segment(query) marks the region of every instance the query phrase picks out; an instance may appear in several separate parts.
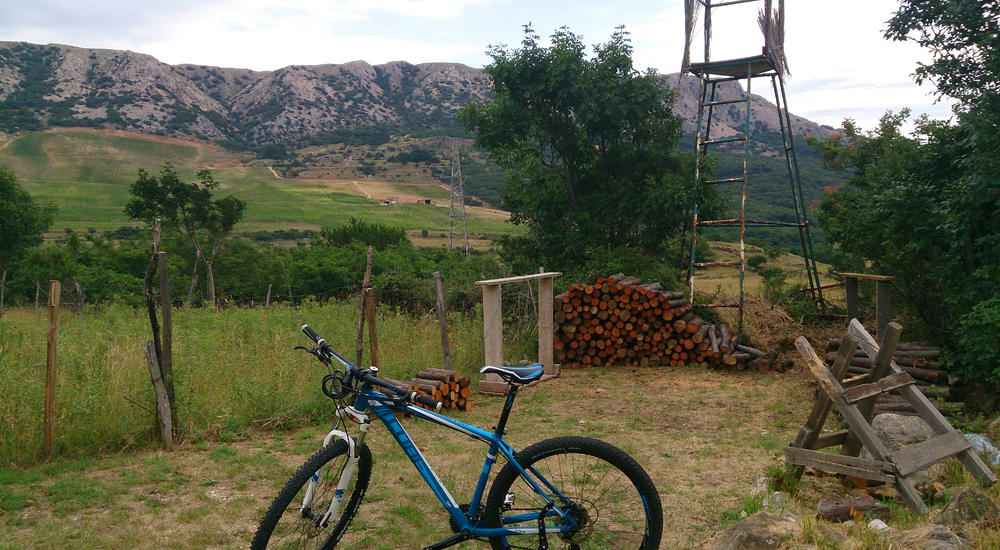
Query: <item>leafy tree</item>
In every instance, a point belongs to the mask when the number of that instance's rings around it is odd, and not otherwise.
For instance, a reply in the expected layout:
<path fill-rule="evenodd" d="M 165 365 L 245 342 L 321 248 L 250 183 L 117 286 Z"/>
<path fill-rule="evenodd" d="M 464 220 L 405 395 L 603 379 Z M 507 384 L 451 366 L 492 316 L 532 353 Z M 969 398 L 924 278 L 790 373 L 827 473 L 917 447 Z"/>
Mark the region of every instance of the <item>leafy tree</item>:
<path fill-rule="evenodd" d="M 846 120 L 843 134 L 816 145 L 828 165 L 854 170 L 846 186 L 830 192 L 820 206 L 820 220 L 847 261 L 896 276 L 897 291 L 912 317 L 920 321 L 928 335 L 946 345 L 953 368 L 967 379 L 1000 383 L 1000 354 L 994 345 L 982 345 L 993 333 L 981 329 L 996 319 L 1000 297 L 1000 184 L 1000 131 L 1000 45 L 997 2 L 958 0 L 901 0 L 899 10 L 889 22 L 887 38 L 914 40 L 931 50 L 932 62 L 919 66 L 914 77 L 936 83 L 939 93 L 958 99 L 954 120 L 946 123 L 918 117 L 913 136 L 904 135 L 900 128 L 910 113 L 887 113 L 875 130 L 865 132 Z"/>
<path fill-rule="evenodd" d="M 43 234 L 52 223 L 55 210 L 55 205 L 36 203 L 17 181 L 16 176 L 5 168 L 0 167 L 0 271 L 6 271 L 13 267 L 16 262 L 23 258 L 26 250 L 41 243 Z"/>
<path fill-rule="evenodd" d="M 244 201 L 232 196 L 214 199 L 213 193 L 219 185 L 209 170 L 202 170 L 197 173 L 198 182 L 187 183 L 182 181 L 170 163 L 165 163 L 158 177 L 151 175 L 141 168 L 138 172 L 138 179 L 130 186 L 130 194 L 134 197 L 126 204 L 125 213 L 131 219 L 152 223 L 157 218 L 168 228 L 185 236 L 194 248 L 196 256 L 188 299 L 190 300 L 197 281 L 197 269 L 199 262 L 205 266 L 206 276 L 207 300 L 217 304 L 212 266 L 225 237 L 230 234 L 243 215 L 246 206 Z"/>
<path fill-rule="evenodd" d="M 934 83 L 940 93 L 949 95 L 967 103 L 973 103 L 983 97 L 1000 95 L 1000 3 L 995 0 L 901 0 L 899 9 L 889 21 L 885 37 L 896 40 L 913 40 L 930 51 L 933 60 L 929 63 L 920 63 L 915 73 L 917 82 L 928 80 Z"/>
<path fill-rule="evenodd" d="M 607 43 L 595 46 L 593 58 L 587 58 L 582 38 L 563 27 L 551 36 L 552 46 L 543 48 L 530 26 L 526 26 L 521 48 L 493 47 L 489 53 L 493 62 L 485 68 L 495 96 L 491 102 L 469 104 L 459 115 L 468 130 L 476 133 L 475 141 L 509 175 L 502 203 L 512 212 L 512 223 L 527 225 L 528 236 L 507 240 L 507 250 L 519 250 L 524 257 L 564 266 L 579 265 L 592 253 L 625 247 L 654 252 L 670 234 L 682 226 L 691 171 L 686 169 L 675 151 L 682 121 L 671 113 L 672 94 L 651 70 L 641 74 L 633 68 L 628 34 L 620 27 Z"/>

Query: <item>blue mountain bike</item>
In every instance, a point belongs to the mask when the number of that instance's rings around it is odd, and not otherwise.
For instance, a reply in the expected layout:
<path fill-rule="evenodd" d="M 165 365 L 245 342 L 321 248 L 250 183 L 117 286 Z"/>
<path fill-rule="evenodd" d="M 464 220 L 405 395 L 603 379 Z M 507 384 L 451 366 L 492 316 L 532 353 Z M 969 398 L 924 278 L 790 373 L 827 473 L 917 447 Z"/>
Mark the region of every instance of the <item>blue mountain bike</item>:
<path fill-rule="evenodd" d="M 424 549 L 443 549 L 471 539 L 488 541 L 492 548 L 658 549 L 662 526 L 662 509 L 657 491 L 645 470 L 625 452 L 603 441 L 581 437 L 560 437 L 544 440 L 518 452 L 502 439 L 518 388 L 542 377 L 541 366 L 515 368 L 487 366 L 479 372 L 497 374 L 511 385 L 495 429 L 489 432 L 439 414 L 441 403 L 378 379 L 376 368 L 361 369 L 351 364 L 305 324 L 301 330 L 317 344 L 313 349 L 301 348 L 316 356 L 329 370 L 323 381 L 323 392 L 337 403 L 337 425 L 325 436 L 323 448 L 298 469 L 273 502 L 259 525 L 250 548 L 334 548 L 358 513 L 372 473 L 372 453 L 364 440 L 372 424 L 367 412 L 373 413 L 386 427 L 449 514 L 453 535 Z M 447 490 L 394 414 L 402 412 L 457 431 L 489 446 L 469 503 L 460 504 Z M 498 456 L 506 459 L 487 494 L 485 489 Z M 347 433 L 348 419 L 360 426 L 356 438 Z"/>

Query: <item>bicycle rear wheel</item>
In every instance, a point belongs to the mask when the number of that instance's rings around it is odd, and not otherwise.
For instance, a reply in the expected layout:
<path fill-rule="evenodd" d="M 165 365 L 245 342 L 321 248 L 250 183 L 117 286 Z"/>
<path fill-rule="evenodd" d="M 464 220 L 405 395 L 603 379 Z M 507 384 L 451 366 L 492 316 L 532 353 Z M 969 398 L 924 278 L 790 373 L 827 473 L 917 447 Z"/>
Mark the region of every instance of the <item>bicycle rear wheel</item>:
<path fill-rule="evenodd" d="M 560 496 L 543 486 L 550 498 L 576 520 L 579 526 L 575 532 L 547 535 L 548 548 L 654 550 L 658 548 L 662 529 L 662 509 L 657 491 L 648 475 L 638 463 L 623 451 L 605 442 L 584 437 L 560 437 L 539 442 L 518 453 L 515 458 L 522 468 L 531 468 L 556 488 Z M 488 495 L 485 513 L 487 524 L 493 527 L 512 526 L 509 518 L 515 515 L 535 517 L 545 509 L 547 503 L 518 473 L 513 464 L 508 463 L 499 472 Z M 538 534 L 490 539 L 492 548 L 500 550 L 510 548 L 539 548 Z M 566 522 L 556 514 L 545 519 L 546 527 L 560 527 Z M 538 526 L 536 519 L 515 524 L 522 527 Z"/>
<path fill-rule="evenodd" d="M 270 548 L 304 548 L 333 549 L 346 530 L 357 511 L 369 483 L 372 465 L 372 455 L 366 444 L 361 446 L 357 468 L 351 481 L 344 494 L 339 515 L 322 522 L 322 517 L 328 510 L 349 457 L 347 442 L 338 439 L 320 450 L 297 471 L 276 497 L 261 522 L 251 545 L 251 550 L 262 550 Z M 303 506 L 310 479 L 317 481 L 309 506 Z"/>

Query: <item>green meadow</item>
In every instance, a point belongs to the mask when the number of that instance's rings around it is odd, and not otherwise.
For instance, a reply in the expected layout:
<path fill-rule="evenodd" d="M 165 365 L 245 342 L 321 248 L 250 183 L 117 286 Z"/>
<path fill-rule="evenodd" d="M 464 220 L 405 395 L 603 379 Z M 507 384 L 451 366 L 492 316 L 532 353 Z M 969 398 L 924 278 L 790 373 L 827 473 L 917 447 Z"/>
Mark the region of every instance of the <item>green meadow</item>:
<path fill-rule="evenodd" d="M 345 224 L 351 217 L 395 226 L 410 230 L 447 231 L 449 226 L 449 194 L 446 188 L 431 184 L 379 183 L 382 190 L 412 198 L 434 200 L 432 205 L 416 204 L 416 200 L 401 201 L 395 206 L 386 206 L 365 196 L 360 186 L 343 180 L 278 179 L 265 165 L 254 165 L 238 155 L 207 144 L 132 134 L 110 133 L 82 129 L 33 133 L 13 138 L 0 149 L 0 162 L 12 170 L 26 190 L 38 200 L 53 202 L 59 207 L 52 230 L 111 230 L 130 223 L 122 211 L 129 198 L 128 187 L 135 180 L 139 167 L 155 174 L 166 161 L 172 163 L 183 178 L 193 180 L 198 170 L 208 167 L 220 184 L 220 194 L 232 193 L 247 202 L 248 208 L 239 230 L 314 229 Z M 509 233 L 519 231 L 508 223 L 504 213 L 482 208 L 467 207 L 470 233 Z"/>

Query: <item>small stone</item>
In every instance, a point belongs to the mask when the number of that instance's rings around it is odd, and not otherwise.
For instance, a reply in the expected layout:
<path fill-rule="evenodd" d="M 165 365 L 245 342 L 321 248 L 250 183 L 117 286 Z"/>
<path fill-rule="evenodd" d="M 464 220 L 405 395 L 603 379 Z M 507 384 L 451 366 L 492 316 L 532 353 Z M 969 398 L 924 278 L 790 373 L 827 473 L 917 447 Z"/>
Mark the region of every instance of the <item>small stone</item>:
<path fill-rule="evenodd" d="M 883 532 L 889 530 L 889 526 L 883 521 L 879 519 L 872 519 L 868 524 L 868 528 L 874 531 L 879 532 Z"/>
<path fill-rule="evenodd" d="M 898 546 L 902 548 L 918 548 L 922 550 L 965 550 L 969 548 L 966 542 L 943 526 L 936 524 L 930 524 L 900 534 L 896 541 Z"/>

